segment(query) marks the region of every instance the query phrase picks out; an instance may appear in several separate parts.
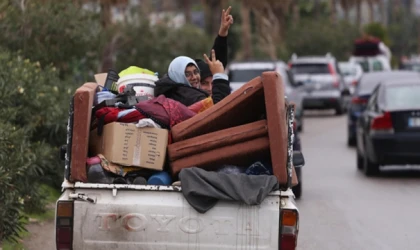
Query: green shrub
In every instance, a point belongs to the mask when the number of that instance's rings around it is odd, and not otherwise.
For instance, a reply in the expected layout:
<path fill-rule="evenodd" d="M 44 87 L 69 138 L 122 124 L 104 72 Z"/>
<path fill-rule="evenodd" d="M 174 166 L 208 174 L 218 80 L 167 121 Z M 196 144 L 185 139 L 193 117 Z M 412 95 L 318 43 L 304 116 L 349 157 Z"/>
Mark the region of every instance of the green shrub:
<path fill-rule="evenodd" d="M 118 46 L 116 58 L 116 69 L 120 71 L 132 65 L 144 67 L 156 72 L 161 76 L 166 73 L 169 64 L 175 57 L 183 55 L 188 56 L 194 59 L 199 58 L 203 59 L 203 53 L 209 55 L 215 36 L 210 38 L 201 30 L 194 26 L 184 26 L 181 28 L 169 28 L 164 25 L 149 26 L 149 23 L 143 20 L 135 24 L 127 25 L 120 27 L 121 37 Z"/>
<path fill-rule="evenodd" d="M 22 229 L 22 223 L 21 216 L 23 211 L 30 213 L 44 210 L 45 195 L 39 192 L 39 184 L 44 183 L 58 184 L 62 182 L 62 164 L 59 164 L 58 155 L 58 145 L 64 144 L 66 139 L 65 133 L 66 127 L 67 109 L 71 93 L 74 92 L 75 87 L 60 80 L 57 69 L 49 65 L 42 67 L 39 62 L 33 62 L 18 55 L 6 51 L 0 50 L 0 106 L 0 162 L 0 217 L 0 240 L 7 238 L 15 239 L 18 231 Z"/>
<path fill-rule="evenodd" d="M 100 58 L 102 30 L 99 20 L 99 15 L 79 8 L 75 6 L 72 0 L 64 0 L 56 1 L 49 0 L 45 1 L 4 1 L 0 6 L 0 30 L 2 34 L 0 37 L 0 46 L 5 47 L 13 51 L 21 51 L 23 57 L 28 58 L 34 61 L 39 61 L 43 66 L 51 63 L 58 68 L 63 76 L 71 75 L 76 71 L 85 75 L 90 70 L 95 69 Z"/>
<path fill-rule="evenodd" d="M 360 36 L 358 29 L 354 26 L 345 22 L 339 22 L 335 25 L 332 25 L 328 19 L 318 19 L 320 20 L 306 19 L 308 20 L 303 20 L 295 27 L 289 27 L 286 37 L 286 42 L 289 53 L 289 58 L 292 53 L 296 53 L 298 55 L 324 55 L 329 52 L 340 60 L 347 60 L 352 51 L 354 39 Z"/>

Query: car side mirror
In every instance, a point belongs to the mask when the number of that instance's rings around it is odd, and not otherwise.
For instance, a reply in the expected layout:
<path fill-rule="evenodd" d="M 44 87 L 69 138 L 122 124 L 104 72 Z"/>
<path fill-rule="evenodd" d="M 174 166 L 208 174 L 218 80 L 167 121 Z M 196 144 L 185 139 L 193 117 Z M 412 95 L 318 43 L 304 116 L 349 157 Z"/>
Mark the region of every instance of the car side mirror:
<path fill-rule="evenodd" d="M 293 154 L 293 165 L 296 167 L 302 167 L 306 164 L 305 163 L 304 157 L 301 151 L 294 151 Z"/>

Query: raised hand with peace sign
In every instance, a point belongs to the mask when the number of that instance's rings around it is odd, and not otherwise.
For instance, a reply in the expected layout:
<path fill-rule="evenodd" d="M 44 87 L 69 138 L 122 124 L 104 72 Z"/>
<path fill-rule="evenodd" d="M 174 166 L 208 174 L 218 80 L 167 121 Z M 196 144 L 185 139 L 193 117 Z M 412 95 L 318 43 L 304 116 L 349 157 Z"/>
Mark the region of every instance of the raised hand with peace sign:
<path fill-rule="evenodd" d="M 210 60 L 206 54 L 204 54 L 204 58 L 209 67 L 211 72 L 212 72 L 212 75 L 214 75 L 217 73 L 224 73 L 224 69 L 223 65 L 220 61 L 216 59 L 215 51 L 213 49 L 211 52 L 211 58 Z"/>
<path fill-rule="evenodd" d="M 225 37 L 228 35 L 228 31 L 230 27 L 233 23 L 233 16 L 230 14 L 231 10 L 231 6 L 229 6 L 227 10 L 223 9 L 222 12 L 220 27 L 219 32 L 218 34 L 223 37 Z"/>

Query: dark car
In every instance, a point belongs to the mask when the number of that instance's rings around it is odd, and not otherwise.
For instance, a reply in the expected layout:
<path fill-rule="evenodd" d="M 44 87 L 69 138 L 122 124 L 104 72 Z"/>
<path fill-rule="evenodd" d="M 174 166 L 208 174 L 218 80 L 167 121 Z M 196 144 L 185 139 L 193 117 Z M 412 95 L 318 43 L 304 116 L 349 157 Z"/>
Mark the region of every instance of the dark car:
<path fill-rule="evenodd" d="M 361 113 L 364 111 L 367 104 L 367 102 L 373 91 L 378 85 L 381 82 L 385 80 L 400 79 L 412 79 L 410 78 L 420 79 L 420 73 L 409 71 L 383 71 L 379 72 L 375 72 L 365 73 L 357 84 L 348 110 L 347 143 L 350 146 L 356 146 L 356 122 Z"/>
<path fill-rule="evenodd" d="M 357 165 L 358 169 L 362 169 L 366 175 L 374 175 L 380 172 L 379 166 L 392 165 L 420 164 L 420 79 L 395 79 L 386 81 L 376 87 L 369 100 L 365 110 L 358 120 L 356 129 L 357 133 Z"/>
<path fill-rule="evenodd" d="M 294 158 L 294 164 L 297 177 L 298 181 L 298 185 L 292 187 L 292 190 L 295 195 L 295 198 L 298 199 L 301 197 L 302 193 L 302 168 L 305 163 L 303 157 L 302 151 L 301 142 L 299 134 L 297 127 L 297 123 L 295 120 L 294 127 L 294 140 L 293 144 Z M 301 162 L 300 164 L 298 163 Z"/>

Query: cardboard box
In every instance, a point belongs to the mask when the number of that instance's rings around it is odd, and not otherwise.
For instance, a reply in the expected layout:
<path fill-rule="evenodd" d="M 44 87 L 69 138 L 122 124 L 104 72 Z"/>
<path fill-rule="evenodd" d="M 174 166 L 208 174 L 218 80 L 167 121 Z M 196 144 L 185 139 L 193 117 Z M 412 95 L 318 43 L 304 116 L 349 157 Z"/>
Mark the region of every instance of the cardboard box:
<path fill-rule="evenodd" d="M 137 128 L 135 124 L 129 123 L 122 123 L 114 122 L 104 126 L 102 135 L 98 136 L 96 129 L 92 131 L 91 130 L 89 144 L 91 154 L 102 154 L 110 161 L 125 166 L 133 166 L 156 170 L 163 170 L 166 154 L 168 139 L 168 131 L 164 129 L 152 128 Z"/>

